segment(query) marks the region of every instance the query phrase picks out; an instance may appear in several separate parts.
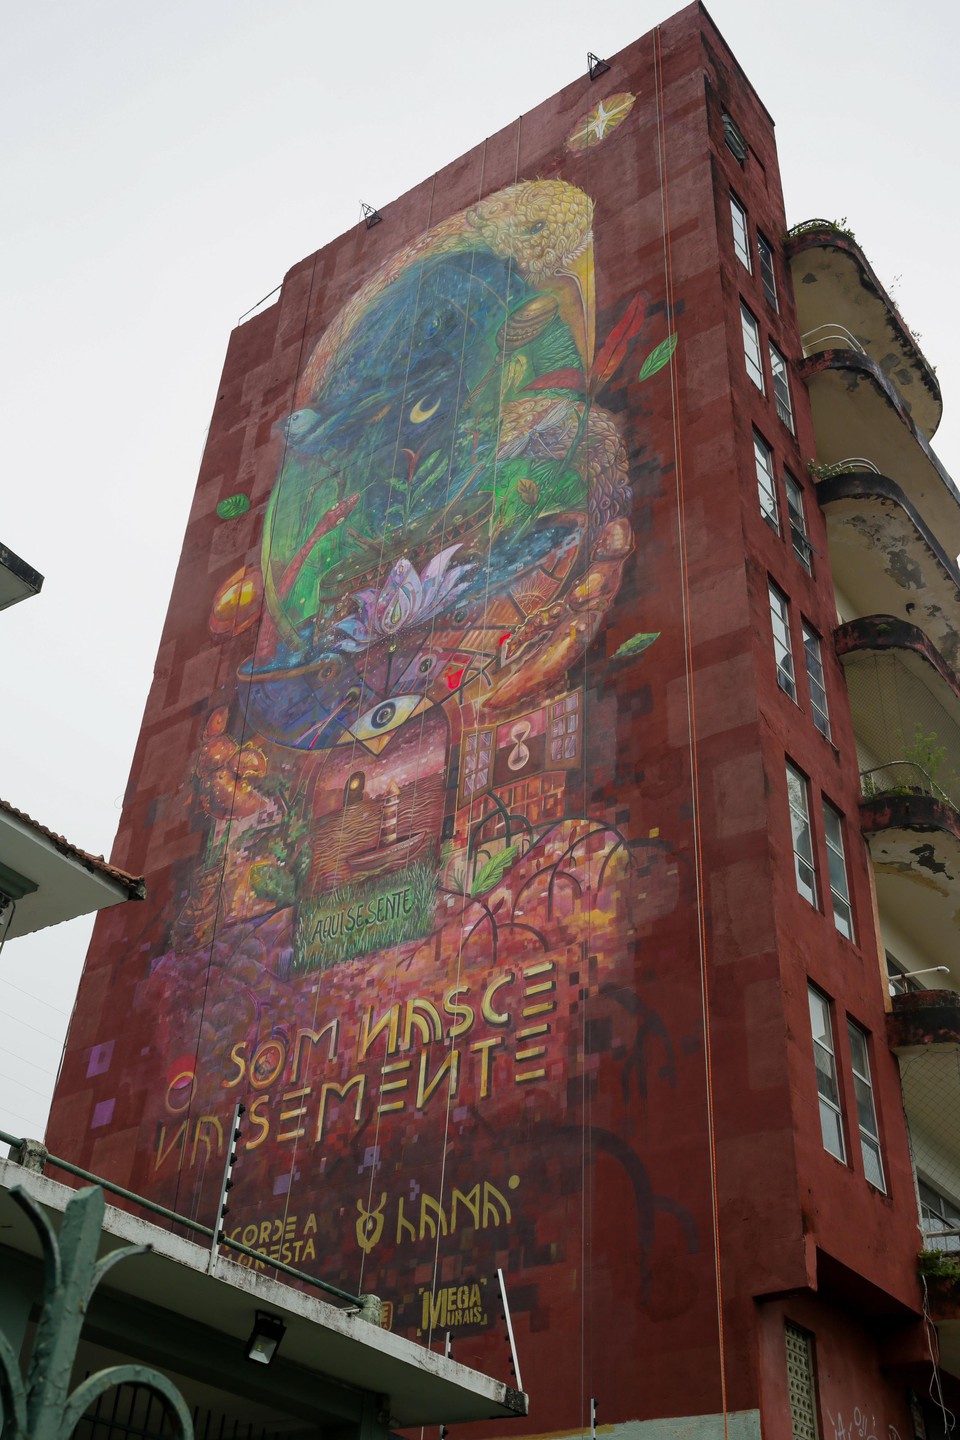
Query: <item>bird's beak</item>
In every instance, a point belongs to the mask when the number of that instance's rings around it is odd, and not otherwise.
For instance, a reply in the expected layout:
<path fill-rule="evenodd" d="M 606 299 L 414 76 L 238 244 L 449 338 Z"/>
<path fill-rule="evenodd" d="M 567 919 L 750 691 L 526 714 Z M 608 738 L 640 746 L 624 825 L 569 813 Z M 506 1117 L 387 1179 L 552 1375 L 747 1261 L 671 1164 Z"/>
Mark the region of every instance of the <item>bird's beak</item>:
<path fill-rule="evenodd" d="M 590 374 L 594 360 L 596 311 L 595 302 L 595 282 L 593 260 L 593 246 L 590 242 L 578 258 L 570 263 L 559 275 L 574 282 L 579 300 L 579 306 L 574 303 L 568 306 L 564 303 L 565 298 L 574 299 L 569 293 L 570 286 L 564 287 L 566 294 L 561 300 L 561 312 L 569 324 L 579 349 L 586 373 Z"/>

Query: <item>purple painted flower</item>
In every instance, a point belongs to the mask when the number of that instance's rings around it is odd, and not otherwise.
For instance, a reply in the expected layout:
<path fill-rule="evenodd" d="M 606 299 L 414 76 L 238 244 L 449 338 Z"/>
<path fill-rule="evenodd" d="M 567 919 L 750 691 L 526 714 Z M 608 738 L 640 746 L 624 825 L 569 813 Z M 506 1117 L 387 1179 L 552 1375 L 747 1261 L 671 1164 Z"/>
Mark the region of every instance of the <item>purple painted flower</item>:
<path fill-rule="evenodd" d="M 337 623 L 343 633 L 339 642 L 341 649 L 351 652 L 363 650 L 378 641 L 391 638 L 401 631 L 430 621 L 466 588 L 469 565 L 452 565 L 452 557 L 460 547 L 459 542 L 438 553 L 419 576 L 411 561 L 402 557 L 394 565 L 380 590 L 366 589 L 355 593 L 352 598 L 358 613 Z"/>

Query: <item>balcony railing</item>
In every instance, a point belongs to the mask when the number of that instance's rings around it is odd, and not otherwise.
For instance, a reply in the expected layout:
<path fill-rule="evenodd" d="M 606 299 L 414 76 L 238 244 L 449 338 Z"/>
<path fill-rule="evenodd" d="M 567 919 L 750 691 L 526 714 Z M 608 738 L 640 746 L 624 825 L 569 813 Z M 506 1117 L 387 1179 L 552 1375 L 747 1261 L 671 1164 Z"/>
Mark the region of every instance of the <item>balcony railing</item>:
<path fill-rule="evenodd" d="M 811 462 L 809 468 L 811 474 L 818 480 L 829 480 L 841 475 L 867 472 L 879 475 L 883 474 L 878 466 L 871 460 L 862 456 L 851 456 L 829 464 L 818 465 Z"/>
<path fill-rule="evenodd" d="M 826 322 L 810 329 L 801 336 L 801 346 L 805 357 L 827 350 L 837 348 L 854 350 L 862 354 L 867 354 L 866 349 L 847 327 L 838 322 Z"/>
<path fill-rule="evenodd" d="M 946 1253 L 960 1253 L 960 1227 L 941 1228 L 942 1222 L 939 1217 L 930 1217 L 923 1215 L 921 1225 L 924 1238 L 924 1248 L 928 1250 L 934 1250 Z"/>
<path fill-rule="evenodd" d="M 960 818 L 960 810 L 931 776 L 919 765 L 913 762 L 900 760 L 887 763 L 861 772 L 860 776 L 862 797 L 866 800 L 885 795 L 926 795 L 945 803 Z"/>

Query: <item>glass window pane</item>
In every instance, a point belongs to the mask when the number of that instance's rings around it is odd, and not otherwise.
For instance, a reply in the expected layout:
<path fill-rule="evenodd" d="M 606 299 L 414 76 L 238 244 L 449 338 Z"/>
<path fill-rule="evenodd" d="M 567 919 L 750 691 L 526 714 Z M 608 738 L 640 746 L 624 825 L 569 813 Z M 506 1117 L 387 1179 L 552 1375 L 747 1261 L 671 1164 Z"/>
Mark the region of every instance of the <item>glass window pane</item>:
<path fill-rule="evenodd" d="M 872 1086 L 867 1033 L 851 1019 L 847 1025 L 854 1079 L 854 1089 L 864 1171 L 867 1180 L 878 1189 L 885 1191 L 885 1185 L 877 1119 Z"/>
<path fill-rule="evenodd" d="M 845 1145 L 834 1049 L 830 1001 L 812 986 L 808 986 L 808 999 L 812 1031 L 821 1131 L 824 1148 L 841 1161 L 845 1161 Z"/>
<path fill-rule="evenodd" d="M 821 1129 L 824 1148 L 838 1159 L 844 1162 L 845 1158 L 841 1118 L 838 1112 L 821 1099 L 820 1106 Z"/>
<path fill-rule="evenodd" d="M 779 535 L 779 511 L 776 492 L 772 450 L 755 430 L 753 434 L 755 459 L 761 513 Z"/>
<path fill-rule="evenodd" d="M 748 271 L 752 271 L 750 249 L 745 210 L 731 194 L 730 205 L 735 254 Z"/>
<path fill-rule="evenodd" d="M 853 939 L 852 916 L 849 897 L 848 881 L 846 873 L 842 824 L 842 816 L 824 799 L 822 806 L 824 833 L 827 845 L 829 877 L 835 924 L 837 929 L 848 938 Z"/>
<path fill-rule="evenodd" d="M 807 781 L 788 762 L 786 768 L 791 820 L 796 880 L 799 893 L 813 905 L 817 904 L 816 881 L 807 797 Z"/>
<path fill-rule="evenodd" d="M 798 560 L 809 573 L 811 569 L 811 547 L 808 541 L 803 504 L 803 497 L 801 487 L 789 471 L 784 471 L 784 481 L 787 497 L 788 515 L 794 552 Z"/>
<path fill-rule="evenodd" d="M 862 1152 L 865 1176 L 869 1183 L 879 1190 L 885 1193 L 885 1184 L 879 1145 L 864 1138 L 862 1144 Z"/>
<path fill-rule="evenodd" d="M 747 373 L 761 393 L 765 393 L 758 324 L 755 318 L 747 307 L 741 302 L 742 332 Z"/>
<path fill-rule="evenodd" d="M 792 432 L 794 427 L 787 370 L 785 360 L 772 342 L 769 346 L 769 353 L 776 409 L 780 419 Z"/>
<path fill-rule="evenodd" d="M 776 311 L 778 306 L 776 282 L 772 247 L 762 234 L 758 230 L 757 237 L 757 245 L 761 283 L 766 299 Z"/>
<path fill-rule="evenodd" d="M 804 620 L 803 625 L 803 634 L 808 684 L 814 721 L 817 727 L 826 738 L 830 739 L 830 728 L 819 635 Z M 837 829 L 837 843 L 842 847 L 842 839 Z"/>
<path fill-rule="evenodd" d="M 769 594 L 774 653 L 776 662 L 778 684 L 792 699 L 796 699 L 796 690 L 789 624 L 789 607 L 787 599 L 771 582 L 768 586 Z"/>

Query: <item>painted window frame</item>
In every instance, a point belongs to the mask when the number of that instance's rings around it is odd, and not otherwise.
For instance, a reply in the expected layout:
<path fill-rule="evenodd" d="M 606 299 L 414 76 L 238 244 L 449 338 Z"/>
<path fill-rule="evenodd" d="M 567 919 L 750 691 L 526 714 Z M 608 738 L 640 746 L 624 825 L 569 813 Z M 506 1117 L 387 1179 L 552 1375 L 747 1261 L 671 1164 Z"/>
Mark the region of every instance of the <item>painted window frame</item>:
<path fill-rule="evenodd" d="M 771 447 L 754 427 L 753 432 L 754 455 L 761 515 L 778 536 L 781 532 L 779 503 L 777 493 L 773 452 Z"/>
<path fill-rule="evenodd" d="M 725 144 L 743 168 L 748 149 L 744 135 L 737 124 L 727 112 L 722 112 L 722 124 Z"/>
<path fill-rule="evenodd" d="M 776 411 L 780 420 L 789 430 L 791 434 L 795 433 L 794 422 L 787 364 L 785 358 L 774 343 L 768 340 L 768 352 L 771 370 L 772 385 Z"/>
<path fill-rule="evenodd" d="M 823 795 L 821 799 L 824 834 L 828 859 L 828 881 L 830 889 L 835 927 L 846 938 L 855 944 L 855 934 L 843 835 L 843 815 Z"/>
<path fill-rule="evenodd" d="M 785 466 L 784 471 L 784 483 L 787 502 L 787 513 L 793 550 L 796 557 L 808 574 L 812 574 L 812 547 L 808 537 L 803 498 L 803 488 L 793 474 Z"/>
<path fill-rule="evenodd" d="M 824 1149 L 842 1163 L 847 1164 L 845 1128 L 836 1052 L 836 1043 L 833 1022 L 833 1001 L 816 986 L 808 982 L 808 1001 L 821 1132 Z"/>
<path fill-rule="evenodd" d="M 749 274 L 753 273 L 749 231 L 747 214 L 746 210 L 732 190 L 729 195 L 734 252 L 736 257 Z"/>
<path fill-rule="evenodd" d="M 805 618 L 801 617 L 802 634 L 808 690 L 811 704 L 811 711 L 815 726 L 825 738 L 832 743 L 830 720 L 821 647 L 821 636 Z"/>
<path fill-rule="evenodd" d="M 779 309 L 773 247 L 760 230 L 757 229 L 756 236 L 758 260 L 758 267 L 761 285 L 764 295 L 773 310 L 779 313 Z"/>
<path fill-rule="evenodd" d="M 854 1086 L 854 1094 L 865 1179 L 872 1187 L 886 1195 L 886 1185 L 881 1144 L 870 1062 L 868 1032 L 848 1015 L 847 1022 Z"/>
<path fill-rule="evenodd" d="M 809 780 L 788 758 L 786 762 L 787 794 L 790 814 L 795 876 L 798 892 L 814 909 L 818 909 L 818 890 L 816 864 L 809 804 Z"/>
<path fill-rule="evenodd" d="M 759 322 L 741 297 L 740 307 L 741 311 L 741 327 L 746 369 L 748 376 L 762 395 L 766 395 Z"/>
<path fill-rule="evenodd" d="M 790 603 L 788 598 L 768 576 L 768 594 L 772 637 L 778 687 L 792 700 L 797 702 L 797 687 L 790 627 Z"/>

